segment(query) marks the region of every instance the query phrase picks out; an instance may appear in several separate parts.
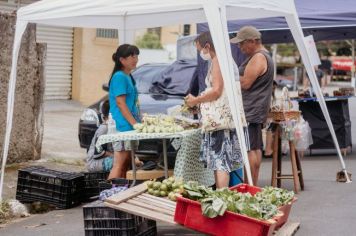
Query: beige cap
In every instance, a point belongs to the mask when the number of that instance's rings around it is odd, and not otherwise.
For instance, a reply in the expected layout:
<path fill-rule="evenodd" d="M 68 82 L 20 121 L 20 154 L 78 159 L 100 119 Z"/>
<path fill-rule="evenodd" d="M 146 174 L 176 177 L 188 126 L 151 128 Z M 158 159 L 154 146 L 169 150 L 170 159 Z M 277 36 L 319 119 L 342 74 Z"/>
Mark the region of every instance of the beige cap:
<path fill-rule="evenodd" d="M 235 37 L 230 40 L 230 42 L 235 44 L 238 43 L 239 43 L 248 39 L 261 39 L 261 34 L 255 27 L 251 26 L 245 26 L 243 27 L 242 27 Z"/>

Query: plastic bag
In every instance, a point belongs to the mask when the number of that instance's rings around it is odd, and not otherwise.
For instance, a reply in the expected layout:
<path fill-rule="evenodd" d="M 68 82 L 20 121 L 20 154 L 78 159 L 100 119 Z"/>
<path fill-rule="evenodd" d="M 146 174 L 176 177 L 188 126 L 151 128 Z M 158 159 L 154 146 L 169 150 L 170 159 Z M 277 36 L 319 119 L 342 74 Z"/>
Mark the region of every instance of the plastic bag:
<path fill-rule="evenodd" d="M 283 154 L 287 154 L 290 150 L 289 145 L 289 141 L 286 139 L 282 139 L 281 146 L 282 155 Z"/>
<path fill-rule="evenodd" d="M 301 118 L 299 122 L 297 124 L 295 129 L 294 136 L 295 147 L 297 151 L 306 151 L 313 142 L 312 136 L 311 133 L 311 129 L 308 122 Z"/>

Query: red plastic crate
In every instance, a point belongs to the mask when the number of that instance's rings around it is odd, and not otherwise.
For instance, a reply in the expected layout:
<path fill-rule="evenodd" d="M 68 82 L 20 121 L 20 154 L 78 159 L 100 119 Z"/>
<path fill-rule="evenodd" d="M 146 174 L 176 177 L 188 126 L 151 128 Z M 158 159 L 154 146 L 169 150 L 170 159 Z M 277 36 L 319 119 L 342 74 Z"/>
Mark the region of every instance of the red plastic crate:
<path fill-rule="evenodd" d="M 291 210 L 292 204 L 298 199 L 295 197 L 294 196 L 293 200 L 286 205 L 279 207 L 279 210 L 284 214 L 280 216 L 277 222 L 275 229 L 277 229 L 284 225 L 287 221 Z M 255 195 L 258 192 L 262 191 L 262 189 L 258 187 L 245 184 L 240 184 L 230 188 L 230 190 L 235 190 L 242 193 L 247 193 L 248 191 L 251 195 Z"/>
<path fill-rule="evenodd" d="M 267 236 L 272 234 L 276 227 L 282 225 L 287 220 L 291 205 L 285 209 L 280 209 L 281 211 L 285 210 L 283 216 L 276 216 L 270 220 L 260 220 L 228 211 L 223 216 L 219 216 L 215 218 L 209 218 L 202 215 L 200 203 L 183 197 L 178 197 L 175 213 L 174 220 L 178 223 L 195 230 L 212 235 L 223 236 L 229 235 L 230 236 Z M 248 192 L 253 195 L 262 190 L 260 188 L 243 184 L 239 184 L 239 185 L 232 187 L 231 190 L 235 190 L 244 193 Z"/>

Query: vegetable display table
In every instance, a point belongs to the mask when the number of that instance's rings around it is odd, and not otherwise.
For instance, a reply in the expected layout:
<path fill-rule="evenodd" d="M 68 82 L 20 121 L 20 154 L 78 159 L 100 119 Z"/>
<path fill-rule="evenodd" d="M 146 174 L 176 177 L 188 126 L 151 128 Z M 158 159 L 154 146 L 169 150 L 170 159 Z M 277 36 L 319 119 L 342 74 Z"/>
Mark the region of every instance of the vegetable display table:
<path fill-rule="evenodd" d="M 163 147 L 163 153 L 165 176 L 168 179 L 167 144 L 167 140 L 175 139 L 171 144 L 177 149 L 179 148 L 176 159 L 174 170 L 174 177 L 182 178 L 186 181 L 192 180 L 209 187 L 215 183 L 213 171 L 206 169 L 203 163 L 199 161 L 199 156 L 201 140 L 201 129 L 193 129 L 189 130 L 174 133 L 139 133 L 135 131 L 121 132 L 113 134 L 102 135 L 98 139 L 96 147 L 99 151 L 102 144 L 119 141 L 129 141 L 134 142 L 138 140 L 151 139 L 162 139 Z M 134 160 L 135 150 L 132 150 L 132 157 L 133 185 L 135 185 L 136 175 L 136 166 Z"/>

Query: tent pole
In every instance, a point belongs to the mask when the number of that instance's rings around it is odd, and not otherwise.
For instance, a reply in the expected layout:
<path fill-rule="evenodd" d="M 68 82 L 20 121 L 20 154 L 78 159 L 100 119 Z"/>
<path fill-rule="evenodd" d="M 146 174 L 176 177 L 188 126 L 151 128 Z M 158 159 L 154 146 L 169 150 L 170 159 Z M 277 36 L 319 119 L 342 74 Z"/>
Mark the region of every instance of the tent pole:
<path fill-rule="evenodd" d="M 353 38 L 351 41 L 352 58 L 351 75 L 351 87 L 355 88 L 356 86 L 355 69 L 355 41 Z"/>
<path fill-rule="evenodd" d="M 218 4 L 218 0 L 208 0 L 204 6 L 205 15 L 207 19 L 214 44 L 222 75 L 226 91 L 236 130 L 240 145 L 243 161 L 245 165 L 246 174 L 249 185 L 253 185 L 251 172 L 244 132 L 243 127 L 245 123 L 244 111 L 242 103 L 241 90 L 238 73 L 234 74 L 234 67 L 230 44 L 228 35 L 226 15 L 225 10 L 225 6 L 221 7 Z M 237 72 L 238 70 L 237 65 L 235 65 Z M 225 42 L 219 44 L 215 42 Z"/>
<path fill-rule="evenodd" d="M 16 26 L 13 45 L 12 57 L 12 61 L 10 75 L 9 85 L 7 98 L 7 112 L 6 116 L 7 116 L 5 128 L 5 134 L 2 153 L 1 173 L 0 178 L 0 202 L 2 201 L 3 189 L 5 171 L 8 154 L 10 143 L 11 133 L 13 121 L 13 114 L 15 94 L 16 87 L 16 83 L 17 65 L 21 44 L 21 40 L 28 23 L 29 22 L 16 20 Z"/>
<path fill-rule="evenodd" d="M 294 78 L 293 91 L 296 91 L 297 89 L 298 74 L 298 68 L 296 65 L 293 69 L 294 73 Z"/>
<path fill-rule="evenodd" d="M 273 44 L 271 48 L 272 48 L 272 57 L 274 64 L 274 75 L 273 79 L 276 80 L 277 72 L 277 52 L 278 46 L 277 44 Z"/>

